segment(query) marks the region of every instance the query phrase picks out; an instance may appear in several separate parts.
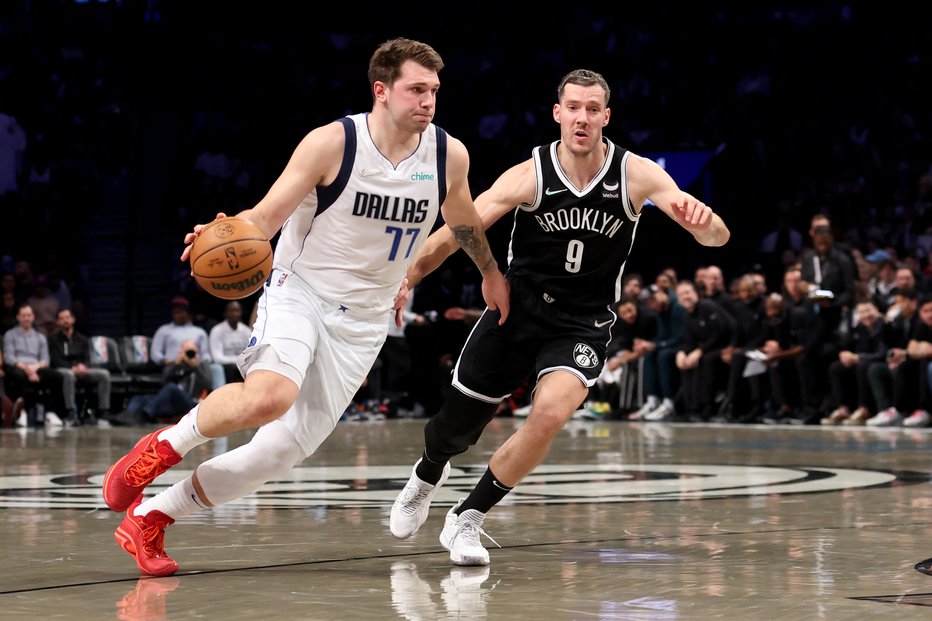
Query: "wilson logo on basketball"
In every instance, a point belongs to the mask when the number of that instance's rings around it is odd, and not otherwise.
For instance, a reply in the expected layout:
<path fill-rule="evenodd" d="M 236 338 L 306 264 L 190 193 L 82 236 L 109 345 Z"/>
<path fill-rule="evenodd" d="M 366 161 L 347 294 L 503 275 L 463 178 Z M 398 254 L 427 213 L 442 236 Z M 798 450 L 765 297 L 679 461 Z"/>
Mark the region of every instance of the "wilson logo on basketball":
<path fill-rule="evenodd" d="M 210 288 L 215 291 L 221 292 L 230 291 L 244 291 L 252 289 L 268 277 L 263 270 L 259 270 L 252 276 L 241 280 L 230 282 L 210 282 Z"/>

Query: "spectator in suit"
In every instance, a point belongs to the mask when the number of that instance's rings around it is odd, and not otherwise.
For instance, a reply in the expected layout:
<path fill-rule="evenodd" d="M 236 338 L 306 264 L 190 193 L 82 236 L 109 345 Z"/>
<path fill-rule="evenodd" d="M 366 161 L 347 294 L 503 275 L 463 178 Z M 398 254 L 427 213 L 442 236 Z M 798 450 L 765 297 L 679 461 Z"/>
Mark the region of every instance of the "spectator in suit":
<path fill-rule="evenodd" d="M 58 331 L 48 338 L 51 367 L 62 375 L 63 397 L 67 424 L 75 426 L 81 423 L 76 405 L 76 388 L 78 384 L 86 384 L 95 386 L 97 400 L 97 416 L 105 419 L 109 417 L 111 390 L 111 378 L 108 369 L 91 367 L 90 363 L 91 349 L 89 340 L 86 336 L 75 330 L 75 318 L 71 310 L 66 308 L 58 311 L 57 318 Z"/>
<path fill-rule="evenodd" d="M 684 341 L 676 355 L 675 361 L 682 377 L 684 414 L 691 418 L 706 421 L 710 420 L 714 413 L 716 389 L 724 390 L 729 370 L 722 357 L 723 351 L 733 343 L 736 332 L 736 321 L 721 305 L 708 299 L 700 299 L 696 286 L 692 281 L 682 280 L 676 284 L 676 294 L 679 302 L 686 311 Z"/>

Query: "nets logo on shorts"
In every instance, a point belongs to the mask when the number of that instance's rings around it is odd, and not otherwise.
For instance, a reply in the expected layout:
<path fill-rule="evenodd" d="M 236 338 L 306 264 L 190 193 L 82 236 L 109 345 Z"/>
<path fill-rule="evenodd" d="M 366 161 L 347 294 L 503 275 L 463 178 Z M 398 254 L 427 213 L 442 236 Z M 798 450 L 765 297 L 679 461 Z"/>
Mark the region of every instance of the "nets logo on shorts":
<path fill-rule="evenodd" d="M 588 345 L 581 343 L 577 343 L 574 348 L 573 358 L 577 366 L 581 368 L 595 368 L 599 363 L 599 358 L 593 349 Z"/>

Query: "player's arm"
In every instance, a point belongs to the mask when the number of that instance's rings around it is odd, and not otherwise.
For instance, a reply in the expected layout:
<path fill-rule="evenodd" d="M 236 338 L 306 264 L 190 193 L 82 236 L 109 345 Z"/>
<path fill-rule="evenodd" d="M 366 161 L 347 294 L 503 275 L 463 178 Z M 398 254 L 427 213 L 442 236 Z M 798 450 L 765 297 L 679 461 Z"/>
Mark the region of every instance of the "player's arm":
<path fill-rule="evenodd" d="M 481 220 L 482 229 L 486 230 L 505 214 L 510 212 L 519 204 L 532 202 L 536 191 L 536 184 L 532 162 L 528 160 L 504 172 L 489 189 L 478 196 L 475 201 L 475 207 Z M 409 267 L 407 276 L 412 287 L 424 277 L 432 272 L 460 247 L 448 225 L 436 230 L 426 241 L 419 253 Z"/>
<path fill-rule="evenodd" d="M 499 310 L 501 314 L 500 324 L 506 320 L 509 309 L 509 287 L 498 267 L 485 234 L 482 221 L 477 212 L 470 193 L 468 182 L 469 157 L 466 149 L 461 142 L 451 137 L 448 142 L 447 155 L 448 160 L 447 175 L 449 181 L 446 198 L 441 206 L 442 213 L 446 223 L 440 230 L 448 229 L 457 245 L 463 249 L 476 265 L 483 277 L 482 289 L 484 299 L 490 310 Z"/>
<path fill-rule="evenodd" d="M 700 244 L 707 246 L 722 246 L 729 240 L 730 233 L 724 222 L 711 208 L 688 193 L 680 189 L 670 175 L 654 162 L 648 159 L 637 156 L 632 153 L 627 159 L 627 169 L 629 196 L 638 212 L 648 198 L 678 224 L 693 235 Z"/>
<path fill-rule="evenodd" d="M 345 144 L 345 134 L 341 123 L 335 122 L 313 130 L 299 143 L 283 171 L 264 197 L 253 207 L 238 213 L 236 217 L 249 220 L 255 224 L 271 239 L 298 207 L 304 198 L 317 186 L 331 183 L 339 172 Z M 180 259 L 186 259 L 195 238 L 205 225 L 199 224 L 185 238 L 186 247 Z M 221 212 L 217 217 L 226 217 Z"/>

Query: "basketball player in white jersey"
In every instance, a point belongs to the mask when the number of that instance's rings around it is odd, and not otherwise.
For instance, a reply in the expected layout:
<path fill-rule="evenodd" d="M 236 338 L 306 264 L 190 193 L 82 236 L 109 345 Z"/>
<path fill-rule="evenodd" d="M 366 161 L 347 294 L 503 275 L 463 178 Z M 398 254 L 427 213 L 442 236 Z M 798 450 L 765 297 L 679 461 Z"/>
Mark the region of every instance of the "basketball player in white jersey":
<path fill-rule="evenodd" d="M 390 533 L 399 539 L 412 536 L 426 520 L 430 501 L 450 471 L 449 460 L 474 444 L 502 401 L 532 373 L 536 380 L 529 419 L 492 456 L 489 468 L 470 494 L 449 511 L 439 539 L 456 565 L 487 565 L 490 557 L 478 539 L 485 514 L 542 461 L 556 435 L 585 398 L 601 372 L 612 325 L 616 318 L 611 305 L 620 298 L 623 267 L 633 244 L 641 209 L 648 198 L 704 246 L 722 246 L 731 236 L 722 219 L 707 206 L 681 189 L 659 165 L 626 151 L 602 136 L 610 117 L 608 84 L 599 73 L 578 69 L 563 77 L 552 116 L 560 126 L 560 140 L 535 148 L 530 159 L 503 173 L 475 202 L 486 228 L 514 210 L 507 275 L 511 288 L 510 320 L 501 325 L 497 311 L 489 307 L 471 332 L 453 372 L 453 389 L 440 411 L 426 424 L 424 453 L 392 507 Z M 433 234 L 407 271 L 412 284 L 438 267 L 456 248 L 450 229 L 443 227 Z"/>
<path fill-rule="evenodd" d="M 429 45 L 406 39 L 395 39 L 382 44 L 371 58 L 368 73 L 374 100 L 371 113 L 354 115 L 311 131 L 298 146 L 280 177 L 257 205 L 236 215 L 256 223 L 270 238 L 281 229 L 272 272 L 259 303 L 257 319 L 248 345 L 237 361 L 246 381 L 217 389 L 176 424 L 148 435 L 108 470 L 103 485 L 104 500 L 112 510 L 127 513 L 115 534 L 116 541 L 134 558 L 143 574 L 165 577 L 179 568 L 163 549 L 164 529 L 178 518 L 244 496 L 283 474 L 313 453 L 331 432 L 370 370 L 387 335 L 389 313 L 395 312 L 397 322 L 408 295 L 404 278 L 408 264 L 428 237 L 440 210 L 460 244 L 482 272 L 485 303 L 508 315 L 508 287 L 492 256 L 467 184 L 468 154 L 463 145 L 432 124 L 443 61 Z M 211 439 L 254 427 L 259 429 L 248 444 L 202 463 L 190 477 L 143 502 L 143 491 L 149 483 L 195 447 Z M 202 225 L 185 237 L 184 261 Z"/>

